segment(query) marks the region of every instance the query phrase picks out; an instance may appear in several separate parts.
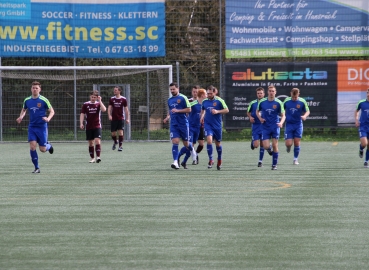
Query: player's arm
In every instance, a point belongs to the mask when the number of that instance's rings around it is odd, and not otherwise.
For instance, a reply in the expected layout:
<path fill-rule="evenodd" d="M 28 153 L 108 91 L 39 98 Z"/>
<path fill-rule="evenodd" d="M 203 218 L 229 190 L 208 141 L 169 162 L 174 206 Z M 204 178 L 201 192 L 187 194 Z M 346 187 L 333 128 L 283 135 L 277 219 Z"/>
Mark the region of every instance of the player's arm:
<path fill-rule="evenodd" d="M 355 110 L 355 126 L 358 127 L 360 126 L 359 119 L 359 110 Z"/>
<path fill-rule="evenodd" d="M 304 122 L 310 114 L 310 110 L 309 110 L 305 112 L 301 117 L 301 118 Z"/>
<path fill-rule="evenodd" d="M 264 123 L 265 121 L 265 119 L 261 117 L 260 111 L 258 108 L 256 111 L 256 115 L 261 123 Z"/>
<path fill-rule="evenodd" d="M 281 128 L 282 128 L 285 121 L 286 117 L 284 112 L 281 112 L 280 115 L 281 118 L 279 123 L 276 124 Z"/>
<path fill-rule="evenodd" d="M 206 111 L 207 110 L 202 109 L 200 115 L 200 123 L 203 124 L 204 122 L 204 118 Z"/>
<path fill-rule="evenodd" d="M 190 113 L 191 111 L 191 107 L 186 107 L 188 108 L 179 109 L 173 108 L 171 111 L 174 113 Z"/>
<path fill-rule="evenodd" d="M 27 110 L 27 109 L 22 108 L 22 109 L 19 116 L 16 120 L 16 121 L 19 125 L 22 121 L 22 120 L 26 114 Z"/>
<path fill-rule="evenodd" d="M 108 117 L 111 122 L 112 119 L 112 109 L 113 109 L 112 105 L 108 105 Z"/>
<path fill-rule="evenodd" d="M 52 107 L 51 106 L 48 110 L 48 117 L 43 117 L 42 119 L 46 122 L 50 122 L 50 121 L 53 117 L 55 113 Z"/>
<path fill-rule="evenodd" d="M 246 113 L 249 118 L 250 122 L 253 123 L 255 122 L 254 116 L 253 118 L 250 110 L 251 109 L 251 105 L 249 105 L 247 112 L 248 113 Z"/>
<path fill-rule="evenodd" d="M 125 116 L 126 119 L 125 120 L 128 125 L 130 122 L 130 115 L 129 110 L 127 105 L 125 108 L 124 106 Z"/>
<path fill-rule="evenodd" d="M 167 115 L 163 120 L 164 125 L 166 123 L 167 123 L 168 120 L 169 122 L 170 116 L 169 112 Z"/>
<path fill-rule="evenodd" d="M 100 109 L 102 112 L 106 112 L 107 109 L 106 108 L 102 101 L 102 100 L 101 96 L 97 96 L 99 97 L 97 98 L 99 103 L 100 103 Z"/>
<path fill-rule="evenodd" d="M 85 115 L 86 114 L 82 113 L 80 115 L 80 129 L 84 129 L 84 123 Z"/>

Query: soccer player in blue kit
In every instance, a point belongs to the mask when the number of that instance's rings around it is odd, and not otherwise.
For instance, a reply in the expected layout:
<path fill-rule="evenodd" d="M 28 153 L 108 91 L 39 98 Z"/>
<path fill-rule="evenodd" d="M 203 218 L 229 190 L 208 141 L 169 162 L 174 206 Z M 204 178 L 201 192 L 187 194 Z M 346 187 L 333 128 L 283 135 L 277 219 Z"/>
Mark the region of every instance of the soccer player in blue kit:
<path fill-rule="evenodd" d="M 280 100 L 275 97 L 277 92 L 274 85 L 268 85 L 268 97 L 263 99 L 259 102 L 256 114 L 262 124 L 262 130 L 263 146 L 268 152 L 272 154 L 273 161 L 272 162 L 272 170 L 277 170 L 278 158 L 278 141 L 280 134 L 280 128 L 282 127 L 285 120 L 285 115 L 284 111 L 283 104 Z M 270 138 L 272 141 L 272 147 L 273 151 L 271 152 Z"/>
<path fill-rule="evenodd" d="M 31 90 L 32 95 L 26 98 L 23 103 L 23 107 L 20 113 L 20 115 L 16 120 L 17 123 L 20 124 L 26 114 L 27 110 L 29 110 L 30 118 L 28 129 L 28 141 L 30 145 L 30 154 L 32 162 L 35 168 L 32 173 L 40 173 L 40 168 L 38 162 L 38 155 L 36 150 L 38 142 L 40 152 L 44 152 L 49 151 L 50 154 L 53 154 L 54 150 L 52 145 L 48 141 L 48 124 L 54 115 L 54 111 L 48 99 L 41 95 L 40 96 L 41 88 L 41 84 L 36 81 L 32 83 Z M 48 112 L 48 115 L 45 114 Z"/>
<path fill-rule="evenodd" d="M 256 114 L 256 111 L 258 106 L 258 102 L 262 99 L 263 99 L 265 94 L 264 92 L 264 88 L 260 87 L 259 86 L 256 90 L 257 98 L 249 103 L 247 114 L 251 123 L 252 123 L 252 132 L 251 149 L 254 150 L 254 149 L 259 147 L 259 144 L 263 142 L 262 141 L 262 125 L 259 119 Z M 260 146 L 259 156 L 258 167 L 262 167 L 262 163 L 264 155 L 264 149 L 262 145 L 262 143 Z"/>
<path fill-rule="evenodd" d="M 355 124 L 358 128 L 360 139 L 359 157 L 363 159 L 363 153 L 365 148 L 367 148 L 365 158 L 364 167 L 368 169 L 369 155 L 368 143 L 369 133 L 369 89 L 367 89 L 366 95 L 366 99 L 363 99 L 358 102 L 355 113 Z M 360 119 L 359 116 L 359 111 L 360 113 Z"/>
<path fill-rule="evenodd" d="M 179 169 L 178 158 L 179 151 L 178 150 L 180 139 L 182 137 L 183 145 L 192 151 L 192 145 L 189 141 L 189 125 L 188 120 L 186 114 L 191 112 L 191 107 L 187 97 L 179 93 L 178 83 L 172 83 L 169 85 L 172 96 L 169 98 L 167 103 L 169 108 L 169 112 L 167 117 L 163 121 L 165 124 L 170 118 L 170 136 L 172 143 L 172 150 L 173 162 L 170 166 L 174 169 Z"/>
<path fill-rule="evenodd" d="M 294 147 L 294 156 L 293 165 L 299 165 L 298 158 L 300 151 L 300 144 L 303 132 L 303 121 L 305 121 L 309 115 L 310 111 L 305 99 L 299 97 L 301 91 L 297 88 L 293 88 L 291 91 L 291 97 L 286 98 L 283 104 L 285 111 L 286 116 L 285 135 L 285 143 L 288 154 L 289 153 L 293 143 Z"/>
<path fill-rule="evenodd" d="M 221 143 L 222 139 L 222 115 L 228 113 L 229 110 L 224 100 L 216 96 L 216 91 L 214 86 L 210 85 L 207 89 L 207 97 L 202 103 L 201 119 L 200 121 L 204 123 L 204 128 L 205 134 L 207 141 L 207 151 L 209 159 L 208 168 L 211 168 L 214 163 L 213 158 L 213 148 L 212 144 L 214 139 L 218 155 L 217 164 L 217 169 L 220 170 L 222 163 L 222 147 Z"/>

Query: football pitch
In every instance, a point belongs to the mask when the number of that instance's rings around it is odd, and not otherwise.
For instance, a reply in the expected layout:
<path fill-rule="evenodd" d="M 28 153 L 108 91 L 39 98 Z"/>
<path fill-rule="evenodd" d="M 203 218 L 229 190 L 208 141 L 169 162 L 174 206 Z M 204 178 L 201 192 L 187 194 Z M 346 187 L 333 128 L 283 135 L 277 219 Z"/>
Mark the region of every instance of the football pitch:
<path fill-rule="evenodd" d="M 369 169 L 365 169 L 358 155 L 359 142 L 302 142 L 299 165 L 292 165 L 293 153 L 287 154 L 281 139 L 278 170 L 271 171 L 271 157 L 266 153 L 264 159 L 264 167 L 258 169 L 258 149 L 251 151 L 249 142 L 223 142 L 223 166 L 221 170 L 207 169 L 207 157 L 206 148 L 200 152 L 200 165 L 188 165 L 188 169 L 173 170 L 169 167 L 172 162 L 170 142 L 128 142 L 123 144 L 123 152 L 111 151 L 111 141 L 102 141 L 102 163 L 90 164 L 87 143 L 54 143 L 54 155 L 38 151 L 41 174 L 34 174 L 27 143 L 0 143 L 0 269 L 369 269 Z"/>

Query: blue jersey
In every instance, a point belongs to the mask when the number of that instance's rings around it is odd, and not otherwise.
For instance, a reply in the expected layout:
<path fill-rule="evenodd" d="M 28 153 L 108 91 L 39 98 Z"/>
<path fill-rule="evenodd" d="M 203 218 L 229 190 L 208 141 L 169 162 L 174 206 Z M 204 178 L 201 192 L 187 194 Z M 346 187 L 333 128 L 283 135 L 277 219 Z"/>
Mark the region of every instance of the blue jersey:
<path fill-rule="evenodd" d="M 194 101 L 190 102 L 191 107 L 191 111 L 189 115 L 188 116 L 189 126 L 191 127 L 200 128 L 201 124 L 200 122 L 201 104 L 199 104 L 197 100 L 192 100 Z"/>
<path fill-rule="evenodd" d="M 26 97 L 23 103 L 23 109 L 28 110 L 30 114 L 30 118 L 29 127 L 47 127 L 47 122 L 46 122 L 41 118 L 43 117 L 47 117 L 47 111 L 52 107 L 50 103 L 47 98 L 46 98 L 41 95 L 40 95 L 36 98 L 31 97 L 33 96 Z"/>
<path fill-rule="evenodd" d="M 178 109 L 184 109 L 190 107 L 190 104 L 186 96 L 185 96 L 181 94 L 176 95 L 178 96 L 173 96 L 169 98 L 167 104 L 168 102 L 170 117 L 171 121 L 170 122 L 171 125 L 188 125 L 188 121 L 186 113 L 173 113 L 171 110 L 175 108 Z"/>
<path fill-rule="evenodd" d="M 283 104 L 284 110 L 285 108 L 286 119 L 286 123 L 289 124 L 301 124 L 302 122 L 301 115 L 310 110 L 309 109 L 309 108 L 305 100 L 305 99 L 299 97 L 296 101 L 295 101 L 291 99 L 293 98 L 290 97 L 286 98 Z"/>
<path fill-rule="evenodd" d="M 211 113 L 212 109 L 220 110 L 228 108 L 224 101 L 224 100 L 219 97 L 215 96 L 212 100 L 208 99 L 204 99 L 202 103 L 202 110 L 206 110 L 204 120 L 205 126 L 208 125 L 215 129 L 222 129 L 222 114 L 213 114 Z"/>
<path fill-rule="evenodd" d="M 275 127 L 277 123 L 279 123 L 280 119 L 279 115 L 284 112 L 283 104 L 280 100 L 276 98 L 272 101 L 269 101 L 268 98 L 262 98 L 258 104 L 258 110 L 261 112 L 262 118 L 266 120 L 263 124 L 263 128 Z"/>
<path fill-rule="evenodd" d="M 358 102 L 356 110 L 359 111 L 361 110 L 359 122 L 360 122 L 360 126 L 369 126 L 369 101 L 365 99 L 363 99 Z"/>
<path fill-rule="evenodd" d="M 256 111 L 258 106 L 258 102 L 259 100 L 257 99 L 255 100 L 254 100 L 250 102 L 247 110 L 255 120 L 256 121 L 252 124 L 255 125 L 260 125 L 261 123 L 258 117 L 257 116 Z"/>

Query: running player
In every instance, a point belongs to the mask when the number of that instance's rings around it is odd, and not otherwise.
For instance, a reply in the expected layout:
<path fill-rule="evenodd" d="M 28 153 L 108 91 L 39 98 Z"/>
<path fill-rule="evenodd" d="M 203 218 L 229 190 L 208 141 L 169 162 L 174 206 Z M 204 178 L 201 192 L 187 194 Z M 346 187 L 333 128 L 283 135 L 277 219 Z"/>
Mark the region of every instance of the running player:
<path fill-rule="evenodd" d="M 363 159 L 363 153 L 365 148 L 367 148 L 366 153 L 364 165 L 365 168 L 368 168 L 369 156 L 368 142 L 369 134 L 369 89 L 367 89 L 366 95 L 366 99 L 363 99 L 358 102 L 357 107 L 355 113 L 355 124 L 359 131 L 360 140 L 359 157 Z M 360 119 L 359 116 L 359 111 L 360 113 Z"/>

